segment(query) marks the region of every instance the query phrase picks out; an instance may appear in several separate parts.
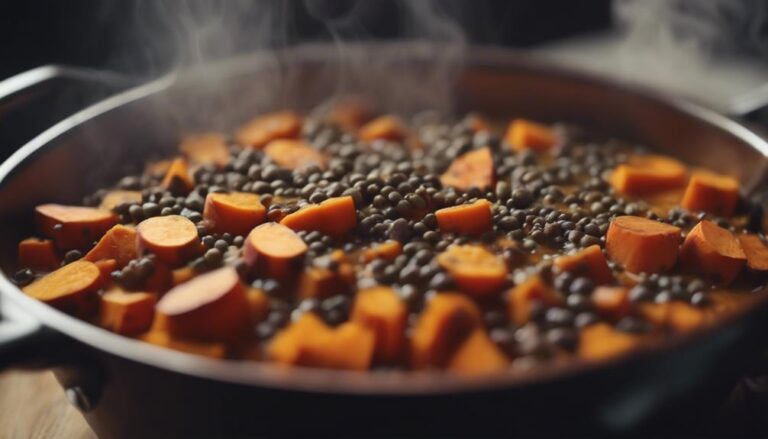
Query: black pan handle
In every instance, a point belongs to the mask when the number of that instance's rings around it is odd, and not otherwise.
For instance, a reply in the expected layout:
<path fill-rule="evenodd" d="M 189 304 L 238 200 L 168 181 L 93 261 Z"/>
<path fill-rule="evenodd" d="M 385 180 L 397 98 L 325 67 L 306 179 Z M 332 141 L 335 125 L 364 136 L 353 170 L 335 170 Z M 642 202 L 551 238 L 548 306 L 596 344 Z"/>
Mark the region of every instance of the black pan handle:
<path fill-rule="evenodd" d="M 78 110 L 100 99 L 137 84 L 134 80 L 120 74 L 66 66 L 46 65 L 21 73 L 0 82 L 0 161 L 9 155 L 16 149 L 47 128 Z M 63 351 L 58 347 L 68 344 L 66 337 L 48 328 L 20 308 L 0 292 L 0 371 L 12 366 L 45 367 L 59 362 L 56 353 Z"/>

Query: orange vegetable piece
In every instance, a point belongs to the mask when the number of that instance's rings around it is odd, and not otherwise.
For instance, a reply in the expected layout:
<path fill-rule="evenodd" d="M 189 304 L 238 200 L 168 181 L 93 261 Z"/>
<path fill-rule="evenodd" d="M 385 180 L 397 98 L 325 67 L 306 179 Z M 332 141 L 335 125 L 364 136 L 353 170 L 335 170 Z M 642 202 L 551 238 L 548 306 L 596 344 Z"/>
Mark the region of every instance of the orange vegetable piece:
<path fill-rule="evenodd" d="M 170 334 L 166 332 L 153 330 L 139 337 L 142 341 L 159 346 L 175 350 L 182 352 L 220 359 L 226 356 L 227 349 L 222 343 L 213 343 L 183 340 L 174 337 Z"/>
<path fill-rule="evenodd" d="M 578 356 L 591 360 L 598 360 L 616 357 L 630 351 L 640 344 L 641 340 L 638 336 L 620 332 L 609 325 L 605 323 L 597 323 L 586 327 L 581 330 L 579 345 L 577 351 Z"/>
<path fill-rule="evenodd" d="M 100 271 L 102 279 L 101 281 L 103 285 L 111 281 L 111 273 L 119 268 L 115 259 L 103 259 L 98 261 L 94 261 L 94 263 Z"/>
<path fill-rule="evenodd" d="M 113 190 L 106 193 L 102 199 L 99 208 L 105 210 L 111 211 L 116 207 L 122 204 L 133 203 L 141 203 L 142 199 L 142 195 L 140 191 L 117 190 Z"/>
<path fill-rule="evenodd" d="M 558 138 L 554 131 L 546 125 L 523 119 L 516 119 L 511 122 L 505 135 L 505 140 L 513 149 L 518 151 L 528 149 L 532 149 L 542 151 L 549 150 L 557 144 Z"/>
<path fill-rule="evenodd" d="M 381 286 L 362 290 L 357 293 L 354 306 L 351 313 L 350 320 L 370 329 L 374 332 L 376 340 L 374 359 L 385 362 L 394 362 L 401 358 L 405 347 L 405 329 L 407 321 L 408 311 L 406 306 L 400 297 L 391 288 Z"/>
<path fill-rule="evenodd" d="M 373 112 L 370 102 L 362 98 L 356 97 L 346 97 L 335 102 L 327 118 L 330 122 L 334 123 L 347 132 L 355 132 L 373 117 Z"/>
<path fill-rule="evenodd" d="M 60 259 L 56 252 L 52 241 L 47 239 L 43 240 L 35 238 L 27 238 L 20 242 L 18 248 L 18 262 L 20 267 L 28 267 L 35 270 L 50 271 L 60 266 Z"/>
<path fill-rule="evenodd" d="M 402 251 L 402 246 L 399 241 L 393 240 L 389 240 L 382 243 L 378 244 L 371 248 L 366 249 L 363 254 L 363 261 L 367 263 L 377 259 L 394 260 Z"/>
<path fill-rule="evenodd" d="M 455 159 L 450 166 L 440 178 L 441 182 L 443 186 L 452 186 L 463 191 L 467 191 L 474 187 L 482 189 L 487 189 L 495 187 L 495 169 L 493 161 L 493 156 L 489 147 L 484 147 L 464 154 Z"/>
<path fill-rule="evenodd" d="M 24 293 L 34 298 L 73 315 L 84 316 L 93 311 L 98 300 L 96 293 L 102 283 L 101 272 L 97 266 L 91 262 L 79 260 L 68 264 L 40 278 L 23 288 Z"/>
<path fill-rule="evenodd" d="M 197 229 L 194 223 L 185 217 L 178 215 L 169 215 L 149 218 L 139 223 L 136 228 L 140 253 L 152 253 L 160 260 L 172 266 L 179 266 L 199 253 L 200 245 Z"/>
<path fill-rule="evenodd" d="M 297 139 L 277 139 L 270 142 L 264 149 L 265 154 L 276 164 L 281 167 L 293 170 L 309 167 L 314 165 L 321 169 L 327 169 L 327 160 L 324 154 L 309 145 L 306 141 Z"/>
<path fill-rule="evenodd" d="M 132 260 L 138 258 L 137 238 L 137 234 L 134 228 L 117 224 L 109 230 L 108 230 L 95 246 L 84 256 L 84 259 L 93 262 L 105 259 L 114 259 L 119 267 L 122 267 Z"/>
<path fill-rule="evenodd" d="M 657 221 L 637 216 L 620 216 L 611 221 L 606 238 L 606 250 L 609 257 L 613 260 L 621 264 L 629 271 L 635 273 L 658 273 L 672 268 L 676 263 L 679 246 L 682 240 L 681 230 L 677 227 Z"/>
<path fill-rule="evenodd" d="M 174 286 L 177 279 L 174 275 L 174 271 L 165 263 L 155 258 L 154 265 L 155 267 L 153 272 L 145 282 L 143 286 L 143 290 L 158 293 L 164 293 Z"/>
<path fill-rule="evenodd" d="M 747 266 L 750 270 L 759 271 L 768 271 L 768 247 L 759 235 L 753 234 L 748 235 L 739 235 L 739 242 L 744 253 L 747 259 Z"/>
<path fill-rule="evenodd" d="M 447 369 L 459 375 L 478 375 L 497 372 L 506 368 L 509 362 L 508 359 L 490 338 L 484 329 L 480 328 L 476 328 L 458 348 L 448 363 Z"/>
<path fill-rule="evenodd" d="M 544 282 L 539 276 L 532 276 L 522 283 L 511 289 L 508 293 L 508 314 L 510 318 L 516 325 L 521 326 L 529 321 L 532 301 L 537 300 L 549 305 L 556 305 L 562 302 L 560 298 L 551 287 Z"/>
<path fill-rule="evenodd" d="M 707 220 L 703 220 L 689 232 L 681 248 L 680 257 L 683 266 L 690 271 L 700 274 L 714 283 L 722 285 L 728 285 L 735 279 L 746 263 L 746 257 L 738 240 L 728 231 Z"/>
<path fill-rule="evenodd" d="M 481 199 L 471 204 L 467 204 L 440 209 L 435 212 L 439 228 L 443 231 L 476 236 L 484 233 L 492 229 L 492 221 L 491 204 L 488 200 Z"/>
<path fill-rule="evenodd" d="M 354 370 L 367 370 L 374 355 L 375 337 L 371 330 L 352 322 L 345 323 L 333 330 L 312 313 L 305 313 L 287 328 L 276 335 L 268 347 L 269 356 L 276 361 L 284 364 Z"/>
<path fill-rule="evenodd" d="M 250 314 L 252 321 L 257 322 L 263 320 L 267 315 L 270 309 L 269 298 L 261 289 L 253 288 L 247 288 L 246 295 L 248 301 Z"/>
<path fill-rule="evenodd" d="M 476 114 L 470 114 L 464 118 L 463 122 L 472 132 L 476 133 L 484 131 L 490 131 L 490 126 L 486 120 Z"/>
<path fill-rule="evenodd" d="M 172 270 L 172 285 L 175 286 L 188 281 L 193 278 L 196 274 L 192 268 L 188 266 L 185 266 Z"/>
<path fill-rule="evenodd" d="M 593 245 L 574 253 L 559 257 L 555 260 L 555 264 L 561 272 L 569 272 L 577 276 L 584 276 L 588 277 L 597 284 L 609 284 L 614 281 L 614 277 L 600 248 L 598 245 Z"/>
<path fill-rule="evenodd" d="M 703 171 L 696 171 L 692 176 L 688 183 L 683 198 L 681 202 L 681 206 L 691 211 L 702 211 L 721 216 L 732 216 L 739 200 L 739 194 L 740 186 L 738 180 L 731 177 Z"/>
<path fill-rule="evenodd" d="M 260 116 L 252 120 L 240 128 L 236 135 L 236 141 L 240 144 L 252 147 L 252 148 L 261 149 L 273 140 L 277 139 L 296 138 L 300 134 L 302 122 L 301 118 L 296 113 L 289 111 L 281 111 Z"/>
<path fill-rule="evenodd" d="M 228 193 L 209 193 L 206 197 L 203 213 L 203 217 L 208 221 L 208 229 L 214 233 L 230 233 L 234 235 L 246 235 L 252 229 L 266 220 L 266 209 L 261 202 L 259 195 L 250 193 L 236 192 Z"/>
<path fill-rule="evenodd" d="M 231 267 L 224 267 L 198 276 L 187 282 L 177 286 L 168 291 L 158 303 L 156 309 L 166 320 L 167 329 L 170 334 L 179 338 L 213 342 L 232 342 L 246 334 L 251 323 L 250 309 L 245 290 L 235 269 Z"/>
<path fill-rule="evenodd" d="M 194 183 L 191 177 L 186 161 L 182 158 L 177 158 L 172 161 L 161 183 L 161 186 L 175 194 L 188 194 L 194 187 Z"/>
<path fill-rule="evenodd" d="M 36 207 L 36 220 L 38 229 L 41 234 L 52 239 L 57 248 L 64 250 L 88 248 L 108 230 L 117 223 L 117 216 L 109 211 L 93 208 L 74 206 L 68 206 L 56 204 L 44 204 Z"/>
<path fill-rule="evenodd" d="M 316 205 L 310 205 L 286 216 L 279 223 L 294 230 L 318 231 L 336 238 L 342 238 L 356 226 L 357 222 L 357 214 L 352 196 L 343 196 L 328 199 Z"/>
<path fill-rule="evenodd" d="M 185 137 L 179 145 L 179 149 L 190 162 L 197 164 L 214 164 L 219 167 L 223 167 L 230 162 L 230 155 L 228 150 L 226 137 L 218 133 L 206 133 L 204 134 L 194 135 Z"/>
<path fill-rule="evenodd" d="M 506 264 L 495 255 L 479 245 L 454 245 L 438 255 L 437 261 L 451 276 L 460 290 L 475 296 L 482 297 L 499 291 L 505 285 L 507 273 Z"/>
<path fill-rule="evenodd" d="M 265 223 L 253 229 L 248 236 L 244 244 L 243 257 L 246 263 L 256 272 L 275 279 L 286 279 L 292 276 L 301 266 L 303 262 L 303 257 L 308 248 L 305 242 L 291 229 L 278 223 Z"/>
<path fill-rule="evenodd" d="M 442 367 L 447 363 L 455 351 L 474 329 L 481 325 L 480 313 L 477 307 L 470 299 L 463 295 L 455 293 L 439 293 L 429 301 L 419 317 L 413 329 L 411 337 L 411 363 L 414 368 L 421 369 L 432 367 Z"/>
<path fill-rule="evenodd" d="M 616 321 L 630 314 L 632 307 L 629 298 L 629 292 L 628 288 L 622 287 L 599 286 L 591 293 L 591 299 L 594 306 L 598 313 L 612 321 Z"/>
<path fill-rule="evenodd" d="M 154 294 L 142 292 L 129 293 L 117 289 L 106 292 L 102 295 L 99 316 L 99 325 L 116 333 L 127 335 L 135 335 L 149 330 L 153 322 L 156 299 Z"/>
<path fill-rule="evenodd" d="M 670 157 L 659 155 L 634 155 L 626 163 L 618 165 L 614 170 L 610 178 L 613 188 L 620 194 L 640 196 L 660 192 L 685 186 L 687 179 L 687 169 L 684 164 Z"/>
<path fill-rule="evenodd" d="M 401 141 L 405 139 L 407 135 L 407 130 L 404 124 L 398 117 L 390 115 L 383 115 L 367 123 L 359 129 L 358 136 L 361 140 L 366 141 L 380 140 Z"/>
<path fill-rule="evenodd" d="M 674 301 L 665 303 L 641 303 L 638 308 L 639 314 L 645 319 L 652 323 L 657 329 L 668 329 L 678 332 L 689 332 L 707 324 L 709 319 L 703 310 L 695 307 L 686 303 Z"/>
<path fill-rule="evenodd" d="M 313 267 L 308 267 L 302 273 L 300 277 L 297 289 L 299 298 L 316 298 L 320 299 L 329 297 L 338 294 L 345 294 L 349 292 L 349 284 L 338 273 L 325 268 Z"/>

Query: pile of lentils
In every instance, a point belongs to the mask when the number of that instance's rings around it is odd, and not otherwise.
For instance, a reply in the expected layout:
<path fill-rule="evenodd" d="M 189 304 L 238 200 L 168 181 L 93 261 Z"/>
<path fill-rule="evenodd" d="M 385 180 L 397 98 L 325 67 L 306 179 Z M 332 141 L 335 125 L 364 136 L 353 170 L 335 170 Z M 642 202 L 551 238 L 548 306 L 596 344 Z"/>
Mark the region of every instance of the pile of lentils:
<path fill-rule="evenodd" d="M 411 311 L 409 327 L 415 322 L 429 297 L 455 287 L 450 275 L 436 263 L 436 256 L 452 244 L 479 243 L 501 255 L 510 268 L 506 286 L 512 287 L 533 274 L 538 274 L 566 299 L 561 307 L 534 302 L 528 323 L 518 327 L 508 319 L 504 295 L 479 301 L 492 340 L 523 365 L 553 357 L 557 352 L 572 351 L 578 346 L 578 329 L 601 320 L 588 299 L 595 286 L 589 278 L 554 272 L 553 257 L 592 245 L 603 246 L 610 219 L 620 215 L 648 216 L 688 229 L 701 219 L 676 207 L 660 217 L 646 202 L 629 200 L 615 195 L 606 178 L 607 172 L 643 148 L 613 138 L 590 135 L 577 127 L 558 125 L 564 144 L 552 152 L 514 151 L 496 134 L 486 131 L 474 132 L 471 127 L 472 115 L 449 123 L 429 112 L 414 116 L 410 122 L 411 137 L 402 143 L 384 140 L 365 142 L 331 124 L 312 119 L 304 120 L 301 136 L 329 158 L 326 171 L 314 166 L 296 170 L 281 169 L 260 151 L 230 142 L 230 162 L 223 168 L 205 164 L 194 171 L 195 188 L 183 197 L 161 187 L 162 173 L 147 172 L 122 178 L 116 186 L 120 189 L 142 191 L 142 202 L 121 204 L 115 208 L 122 223 L 136 223 L 154 216 L 179 214 L 198 224 L 199 236 L 207 251 L 189 264 L 198 273 L 228 264 L 244 270 L 240 252 L 245 237 L 208 234 L 201 214 L 207 193 L 237 191 L 257 193 L 266 207 L 268 220 L 277 221 L 302 207 L 340 196 L 352 196 L 357 210 L 357 226 L 351 238 L 341 243 L 317 231 L 297 233 L 309 245 L 305 265 L 334 269 L 339 268 L 330 253 L 338 249 L 350 254 L 391 239 L 402 243 L 402 253 L 392 260 L 377 259 L 357 268 L 357 289 L 386 284 L 399 293 Z M 337 295 L 323 299 L 296 299 L 274 279 L 256 279 L 251 286 L 262 289 L 270 298 L 270 314 L 253 328 L 256 335 L 265 340 L 303 313 L 312 311 L 334 326 L 347 320 L 354 295 Z M 656 274 L 641 277 L 630 293 L 632 301 L 663 302 L 681 299 L 697 306 L 707 306 L 710 286 L 698 279 Z M 469 151 L 489 146 L 494 156 L 496 187 L 463 191 L 441 185 L 440 177 L 452 160 Z M 474 238 L 439 231 L 435 211 L 441 208 L 471 203 L 482 198 L 492 202 L 493 230 Z M 129 288 L 153 273 L 153 257 L 142 257 L 113 274 L 113 279 Z M 633 316 L 612 324 L 619 330 L 634 333 L 650 331 L 649 324 Z M 107 190 L 101 190 L 86 198 L 86 204 L 97 205 Z M 413 211 L 429 211 L 420 219 L 411 219 Z M 734 229 L 726 220 L 714 218 L 720 225 Z M 621 267 L 610 264 L 616 275 L 621 275 Z M 66 264 L 82 255 L 69 255 Z M 516 245 L 499 246 L 503 240 Z"/>

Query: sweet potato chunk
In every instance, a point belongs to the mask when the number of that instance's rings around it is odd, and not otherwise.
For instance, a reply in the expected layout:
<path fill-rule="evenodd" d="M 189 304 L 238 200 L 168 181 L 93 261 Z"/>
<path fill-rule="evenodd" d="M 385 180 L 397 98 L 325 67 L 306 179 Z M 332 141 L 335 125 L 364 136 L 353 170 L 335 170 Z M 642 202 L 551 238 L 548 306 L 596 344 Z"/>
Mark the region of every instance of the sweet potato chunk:
<path fill-rule="evenodd" d="M 172 266 L 179 266 L 200 252 L 200 244 L 197 229 L 192 221 L 180 215 L 170 215 L 166 216 L 154 217 L 141 221 L 136 228 L 140 252 L 154 254 L 160 260 Z"/>
<path fill-rule="evenodd" d="M 168 291 L 158 303 L 156 309 L 166 320 L 167 329 L 170 334 L 179 338 L 213 342 L 232 342 L 247 333 L 251 322 L 250 310 L 244 287 L 235 269 L 231 267 L 224 267 L 199 276 Z"/>
<path fill-rule="evenodd" d="M 191 177 L 186 161 L 182 158 L 178 158 L 173 160 L 164 177 L 161 183 L 161 186 L 176 195 L 184 195 L 190 192 L 194 187 L 194 183 Z"/>
<path fill-rule="evenodd" d="M 258 149 L 262 148 L 275 139 L 297 138 L 301 130 L 302 120 L 296 113 L 289 111 L 281 111 L 260 116 L 252 120 L 240 128 L 236 135 L 236 140 L 239 144 Z"/>
<path fill-rule="evenodd" d="M 440 293 L 430 300 L 421 314 L 413 329 L 411 337 L 411 363 L 414 368 L 421 369 L 432 367 L 442 367 L 447 363 L 455 351 L 470 334 L 472 330 L 481 325 L 480 313 L 477 307 L 470 299 L 463 295 L 454 293 Z"/>
<path fill-rule="evenodd" d="M 214 343 L 184 340 L 179 339 L 166 332 L 153 330 L 139 337 L 142 341 L 159 346 L 175 350 L 182 352 L 220 359 L 225 357 L 227 350 L 224 344 L 220 343 Z"/>
<path fill-rule="evenodd" d="M 579 346 L 577 352 L 580 357 L 591 360 L 598 360 L 615 357 L 628 352 L 640 344 L 642 340 L 638 336 L 620 332 L 609 325 L 604 323 L 597 323 L 586 327 L 581 330 Z"/>
<path fill-rule="evenodd" d="M 638 313 L 645 319 L 658 329 L 667 329 L 672 331 L 685 333 L 696 329 L 708 323 L 708 317 L 703 310 L 690 305 L 686 303 L 673 301 L 665 303 L 641 303 L 638 307 Z"/>
<path fill-rule="evenodd" d="M 308 248 L 302 239 L 288 227 L 277 223 L 265 223 L 253 229 L 248 236 L 244 244 L 243 257 L 246 263 L 254 271 L 260 275 L 277 279 L 285 279 L 291 277 L 299 268 L 303 261 L 303 257 Z"/>
<path fill-rule="evenodd" d="M 134 228 L 121 225 L 116 225 L 108 230 L 95 246 L 84 257 L 84 259 L 93 262 L 105 259 L 114 259 L 117 263 L 118 267 L 123 267 L 130 261 L 138 257 L 137 238 L 137 234 Z"/>
<path fill-rule="evenodd" d="M 117 216 L 108 211 L 93 208 L 52 204 L 44 204 L 36 207 L 36 220 L 38 229 L 41 234 L 52 239 L 57 248 L 63 250 L 78 249 L 82 250 L 88 248 L 108 230 L 117 223 Z"/>
<path fill-rule="evenodd" d="M 530 149 L 542 151 L 549 150 L 557 144 L 558 140 L 557 136 L 553 130 L 547 126 L 531 121 L 523 119 L 516 119 L 511 122 L 505 135 L 505 140 L 513 149 L 518 151 L 526 149 Z"/>
<path fill-rule="evenodd" d="M 367 122 L 372 119 L 374 114 L 371 103 L 367 99 L 356 97 L 347 97 L 341 99 L 334 103 L 330 112 L 327 117 L 328 121 L 335 124 L 345 131 L 352 133 L 356 132 Z"/>
<path fill-rule="evenodd" d="M 634 155 L 626 163 L 618 165 L 614 170 L 610 179 L 612 186 L 618 193 L 626 195 L 642 196 L 677 188 L 685 186 L 687 179 L 687 169 L 684 164 L 670 157 L 658 155 Z"/>
<path fill-rule="evenodd" d="M 361 140 L 366 141 L 380 140 L 401 141 L 405 139 L 407 135 L 407 131 L 403 122 L 398 117 L 390 115 L 385 115 L 375 119 L 362 126 L 358 132 L 358 136 Z"/>
<path fill-rule="evenodd" d="M 740 186 L 738 180 L 731 177 L 704 171 L 698 171 L 693 173 L 686 188 L 685 193 L 681 202 L 681 206 L 691 211 L 702 211 L 721 216 L 731 216 L 735 209 L 739 199 L 739 194 Z"/>
<path fill-rule="evenodd" d="M 483 297 L 499 291 L 504 285 L 506 281 L 507 269 L 505 263 L 495 255 L 481 246 L 475 245 L 453 245 L 437 256 L 437 261 L 451 276 L 459 289 L 474 296 Z"/>
<path fill-rule="evenodd" d="M 606 251 L 611 259 L 621 264 L 629 271 L 635 273 L 656 273 L 668 270 L 674 266 L 677 259 L 678 249 L 682 239 L 679 228 L 671 225 L 645 218 L 633 216 L 620 216 L 611 221 L 606 238 Z"/>
<path fill-rule="evenodd" d="M 209 193 L 206 197 L 203 213 L 203 217 L 208 221 L 208 230 L 214 233 L 230 233 L 234 235 L 245 235 L 256 226 L 265 222 L 266 218 L 266 209 L 261 202 L 259 195 L 240 192 L 233 192 L 229 193 Z"/>
<path fill-rule="evenodd" d="M 551 287 L 544 282 L 539 276 L 532 276 L 524 282 L 511 289 L 508 293 L 508 314 L 511 321 L 520 326 L 529 321 L 531 310 L 532 302 L 536 300 L 548 305 L 556 305 L 562 302 L 560 298 Z"/>
<path fill-rule="evenodd" d="M 765 242 L 761 239 L 759 235 L 752 234 L 748 235 L 739 235 L 739 242 L 747 259 L 747 267 L 751 270 L 761 272 L 768 271 L 768 247 Z"/>
<path fill-rule="evenodd" d="M 485 190 L 495 187 L 495 168 L 491 151 L 489 147 L 485 147 L 472 151 L 468 152 L 455 159 L 440 179 L 443 186 L 452 186 L 463 191 L 467 191 L 474 187 Z"/>
<path fill-rule="evenodd" d="M 344 323 L 334 330 L 330 328 L 316 316 L 311 313 L 305 313 L 287 328 L 276 335 L 268 347 L 268 354 L 273 360 L 285 364 L 353 370 L 367 370 L 374 355 L 375 337 L 372 331 L 356 323 L 350 322 Z"/>
<path fill-rule="evenodd" d="M 270 309 L 269 298 L 261 289 L 253 288 L 247 288 L 246 295 L 248 302 L 252 322 L 257 322 L 263 320 L 267 315 Z"/>
<path fill-rule="evenodd" d="M 149 330 L 153 322 L 156 299 L 154 294 L 142 292 L 128 293 L 115 288 L 103 294 L 101 298 L 99 317 L 99 325 L 116 333 L 127 335 L 135 335 Z"/>
<path fill-rule="evenodd" d="M 442 231 L 477 236 L 482 234 L 492 229 L 492 222 L 491 203 L 483 199 L 473 203 L 439 209 L 435 213 L 439 227 Z"/>
<path fill-rule="evenodd" d="M 276 164 L 280 167 L 293 170 L 305 168 L 311 166 L 316 166 L 321 169 L 327 169 L 327 160 L 324 154 L 309 145 L 306 141 L 295 139 L 277 139 L 270 142 L 264 149 L 265 154 Z"/>
<path fill-rule="evenodd" d="M 458 348 L 450 360 L 447 367 L 449 371 L 453 372 L 460 375 L 480 375 L 499 371 L 504 369 L 508 364 L 508 359 L 496 345 L 492 341 L 484 329 L 480 328 L 476 328 Z"/>
<path fill-rule="evenodd" d="M 338 294 L 345 294 L 349 292 L 349 284 L 336 272 L 325 268 L 313 267 L 309 267 L 302 272 L 300 277 L 297 289 L 299 299 L 312 298 L 323 299 Z"/>
<path fill-rule="evenodd" d="M 723 285 L 728 285 L 735 279 L 746 263 L 746 257 L 738 240 L 728 231 L 707 220 L 703 220 L 689 232 L 681 248 L 680 257 L 683 266 L 690 271 L 701 275 L 716 284 Z"/>
<path fill-rule="evenodd" d="M 65 312 L 82 317 L 90 313 L 97 303 L 96 291 L 100 288 L 102 281 L 101 273 L 98 267 L 91 262 L 79 260 L 66 265 L 44 276 L 23 288 L 24 293 L 36 299 L 48 304 Z"/>
<path fill-rule="evenodd" d="M 363 261 L 367 263 L 377 259 L 394 260 L 402 251 L 402 246 L 399 241 L 393 240 L 388 240 L 388 241 L 378 244 L 371 248 L 366 249 L 363 253 Z"/>
<path fill-rule="evenodd" d="M 224 135 L 217 133 L 207 133 L 203 134 L 195 135 L 185 137 L 179 145 L 179 149 L 190 162 L 196 164 L 214 164 L 219 167 L 224 167 L 230 160 L 229 151 L 227 147 L 227 141 Z"/>
<path fill-rule="evenodd" d="M 108 284 L 111 280 L 111 273 L 118 269 L 118 265 L 115 259 L 102 259 L 94 262 L 101 274 L 101 284 Z"/>
<path fill-rule="evenodd" d="M 310 205 L 286 216 L 279 223 L 293 230 L 318 231 L 336 238 L 342 238 L 356 226 L 357 222 L 357 214 L 352 196 L 343 196 L 328 199 L 316 205 Z"/>
<path fill-rule="evenodd" d="M 591 297 L 592 303 L 596 311 L 601 315 L 609 320 L 616 321 L 630 314 L 632 309 L 629 297 L 629 290 L 625 287 L 616 287 L 600 286 L 593 291 Z"/>
<path fill-rule="evenodd" d="M 593 245 L 574 253 L 559 257 L 555 260 L 555 264 L 561 272 L 569 272 L 577 276 L 584 276 L 588 277 L 597 284 L 610 284 L 614 281 L 614 277 L 599 246 Z"/>
<path fill-rule="evenodd" d="M 353 309 L 351 313 L 350 320 L 370 329 L 375 335 L 375 359 L 384 362 L 396 362 L 404 352 L 405 342 L 405 329 L 408 311 L 401 298 L 390 287 L 375 287 L 358 292 Z"/>
<path fill-rule="evenodd" d="M 120 205 L 125 204 L 141 203 L 142 199 L 142 195 L 140 191 L 117 190 L 113 190 L 106 193 L 101 202 L 99 207 L 101 209 L 110 211 Z"/>
<path fill-rule="evenodd" d="M 60 259 L 56 252 L 53 242 L 47 239 L 27 238 L 20 242 L 18 248 L 18 261 L 20 267 L 27 267 L 35 270 L 50 271 L 60 266 Z"/>

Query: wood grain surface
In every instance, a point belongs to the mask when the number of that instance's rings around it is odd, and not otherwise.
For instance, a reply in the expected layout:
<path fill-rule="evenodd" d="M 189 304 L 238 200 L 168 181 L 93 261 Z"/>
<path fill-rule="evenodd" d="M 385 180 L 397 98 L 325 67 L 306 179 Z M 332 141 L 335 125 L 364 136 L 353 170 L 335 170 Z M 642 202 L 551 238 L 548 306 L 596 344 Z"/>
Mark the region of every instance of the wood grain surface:
<path fill-rule="evenodd" d="M 13 371 L 0 374 L 0 439 L 54 438 L 91 439 L 95 437 L 80 413 L 69 404 L 62 389 L 51 372 L 30 372 Z"/>

